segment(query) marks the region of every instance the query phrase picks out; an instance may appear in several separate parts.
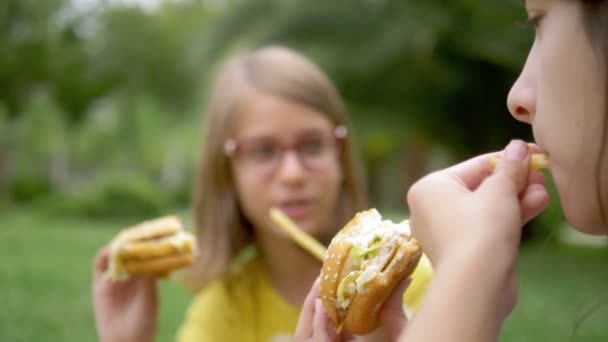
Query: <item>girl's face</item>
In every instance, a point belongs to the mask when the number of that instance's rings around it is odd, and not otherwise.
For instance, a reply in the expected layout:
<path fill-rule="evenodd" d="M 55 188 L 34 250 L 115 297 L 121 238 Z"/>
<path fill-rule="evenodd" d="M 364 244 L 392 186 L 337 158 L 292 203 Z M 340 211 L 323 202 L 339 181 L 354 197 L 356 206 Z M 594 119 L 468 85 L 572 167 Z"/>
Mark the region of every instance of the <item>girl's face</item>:
<path fill-rule="evenodd" d="M 508 98 L 508 106 L 511 113 L 516 119 L 531 124 L 537 144 L 550 155 L 550 169 L 560 196 L 562 207 L 569 222 L 580 230 L 589 233 L 607 233 L 608 229 L 603 219 L 598 191 L 599 184 L 608 184 L 608 174 L 597 175 L 596 171 L 601 145 L 606 143 L 603 136 L 603 130 L 605 111 L 604 57 L 601 52 L 596 50 L 586 33 L 582 5 L 577 1 L 541 0 L 526 0 L 526 6 L 530 20 L 537 26 L 536 37 L 521 75 L 512 88 Z M 604 155 L 601 159 L 601 170 L 608 170 L 608 159 Z M 607 191 L 603 189 L 603 203 L 608 204 Z"/>
<path fill-rule="evenodd" d="M 301 228 L 316 237 L 324 240 L 335 232 L 336 227 L 330 227 L 335 217 L 335 211 L 342 181 L 342 172 L 339 161 L 339 143 L 334 134 L 334 126 L 325 115 L 313 109 L 271 95 L 255 94 L 235 117 L 233 133 L 227 144 L 232 158 L 232 170 L 238 195 L 239 203 L 245 215 L 253 224 L 258 235 L 267 234 L 282 234 L 270 218 L 268 210 L 272 207 L 277 207 L 290 217 Z"/>

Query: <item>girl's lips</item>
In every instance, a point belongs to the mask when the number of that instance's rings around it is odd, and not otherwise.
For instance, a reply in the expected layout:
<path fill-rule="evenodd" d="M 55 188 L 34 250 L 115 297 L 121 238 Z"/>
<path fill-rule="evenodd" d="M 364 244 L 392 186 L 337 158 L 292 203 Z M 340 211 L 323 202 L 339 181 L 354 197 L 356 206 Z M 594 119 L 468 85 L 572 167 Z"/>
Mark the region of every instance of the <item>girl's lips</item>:
<path fill-rule="evenodd" d="M 313 208 L 312 202 L 308 201 L 298 201 L 291 203 L 282 203 L 279 207 L 280 210 L 292 219 L 300 219 L 307 216 L 312 212 Z"/>

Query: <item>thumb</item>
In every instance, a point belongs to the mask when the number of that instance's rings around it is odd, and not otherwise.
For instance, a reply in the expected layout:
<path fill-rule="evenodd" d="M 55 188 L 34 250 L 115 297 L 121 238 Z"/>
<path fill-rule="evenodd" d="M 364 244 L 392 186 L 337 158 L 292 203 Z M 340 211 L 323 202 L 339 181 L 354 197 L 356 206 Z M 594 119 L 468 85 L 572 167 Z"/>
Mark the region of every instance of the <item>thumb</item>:
<path fill-rule="evenodd" d="M 107 270 L 109 262 L 109 247 L 105 246 L 99 250 L 94 260 L 93 267 L 93 277 L 95 281 L 101 279 L 105 271 Z"/>
<path fill-rule="evenodd" d="M 389 337 L 389 341 L 396 341 L 407 324 L 407 319 L 403 307 L 403 294 L 410 285 L 412 280 L 411 277 L 407 277 L 400 282 L 395 288 L 390 296 L 383 305 L 380 312 L 380 321 Z"/>
<path fill-rule="evenodd" d="M 493 175 L 487 179 L 487 183 L 494 189 L 498 190 L 502 193 L 506 193 L 516 195 L 520 194 L 526 187 L 528 182 L 529 168 L 529 154 L 528 145 L 524 142 L 520 140 L 512 140 L 503 152 L 501 157 L 498 161 Z"/>

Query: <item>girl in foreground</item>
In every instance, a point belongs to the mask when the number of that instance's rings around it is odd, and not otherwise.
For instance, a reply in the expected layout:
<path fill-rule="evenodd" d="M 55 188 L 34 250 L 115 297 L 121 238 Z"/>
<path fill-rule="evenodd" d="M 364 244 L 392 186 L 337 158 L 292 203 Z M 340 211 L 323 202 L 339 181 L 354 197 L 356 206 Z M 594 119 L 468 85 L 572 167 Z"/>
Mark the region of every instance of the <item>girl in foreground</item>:
<path fill-rule="evenodd" d="M 537 146 L 514 140 L 500 153 L 501 157 L 493 171 L 488 160 L 491 154 L 477 157 L 447 169 L 430 174 L 416 183 L 408 192 L 412 229 L 435 268 L 434 278 L 414 319 L 406 324 L 398 305 L 398 295 L 393 295 L 384 305 L 381 322 L 398 321 L 398 327 L 390 329 L 392 341 L 497 341 L 504 320 L 513 309 L 516 301 L 516 278 L 514 273 L 522 226 L 545 209 L 549 200 L 542 173 L 529 170 L 530 153 L 543 152 L 550 156 L 549 168 L 558 191 L 565 217 L 579 231 L 590 234 L 608 234 L 608 97 L 607 93 L 608 57 L 608 2 L 600 0 L 526 0 L 526 6 L 530 23 L 536 27 L 536 37 L 525 66 L 508 97 L 508 106 L 513 118 L 531 124 Z M 315 283 L 306 301 L 296 335 L 298 340 L 330 341 L 338 339 L 317 298 L 318 287 Z"/>

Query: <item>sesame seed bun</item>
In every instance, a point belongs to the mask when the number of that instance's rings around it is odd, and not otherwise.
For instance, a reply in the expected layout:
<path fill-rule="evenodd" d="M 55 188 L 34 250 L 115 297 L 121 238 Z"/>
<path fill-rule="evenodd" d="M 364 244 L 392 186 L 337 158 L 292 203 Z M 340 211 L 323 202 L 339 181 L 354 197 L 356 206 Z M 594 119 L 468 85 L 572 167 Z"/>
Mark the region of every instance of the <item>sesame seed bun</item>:
<path fill-rule="evenodd" d="M 190 265 L 193 261 L 197 250 L 195 238 L 189 233 L 185 231 L 178 217 L 173 215 L 143 222 L 137 225 L 122 230 L 110 243 L 110 263 L 106 275 L 112 280 L 124 279 L 131 275 L 153 274 L 154 275 L 165 276 L 176 269 Z"/>
<path fill-rule="evenodd" d="M 413 272 L 422 254 L 419 243 L 410 233 L 408 222 L 396 224 L 388 220 L 384 220 L 374 208 L 357 214 L 333 239 L 327 251 L 320 277 L 321 298 L 326 312 L 339 330 L 344 329 L 354 334 L 361 335 L 368 334 L 377 328 L 379 309 L 398 283 Z"/>

